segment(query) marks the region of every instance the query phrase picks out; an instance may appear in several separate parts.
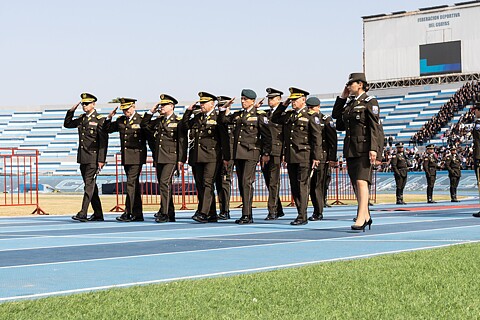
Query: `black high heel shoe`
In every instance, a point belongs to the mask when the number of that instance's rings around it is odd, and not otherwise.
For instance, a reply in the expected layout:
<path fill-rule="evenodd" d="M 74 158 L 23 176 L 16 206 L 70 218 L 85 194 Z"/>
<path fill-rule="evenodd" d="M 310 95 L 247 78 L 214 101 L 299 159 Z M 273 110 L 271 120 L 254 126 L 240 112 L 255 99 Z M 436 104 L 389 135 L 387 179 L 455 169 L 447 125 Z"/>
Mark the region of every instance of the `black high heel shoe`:
<path fill-rule="evenodd" d="M 365 227 L 368 226 L 369 230 L 371 230 L 371 226 L 373 222 L 373 221 L 370 216 L 370 219 L 367 221 L 366 219 L 362 226 L 359 225 L 355 225 L 355 224 L 351 226 L 351 229 L 354 230 L 363 230 L 361 231 L 365 232 Z"/>

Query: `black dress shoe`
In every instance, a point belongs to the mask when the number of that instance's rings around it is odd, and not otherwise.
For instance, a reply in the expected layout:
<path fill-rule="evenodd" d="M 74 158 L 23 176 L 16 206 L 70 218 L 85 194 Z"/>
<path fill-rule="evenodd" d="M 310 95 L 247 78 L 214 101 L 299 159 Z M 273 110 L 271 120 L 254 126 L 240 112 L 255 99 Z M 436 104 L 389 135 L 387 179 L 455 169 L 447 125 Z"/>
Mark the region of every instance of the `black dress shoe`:
<path fill-rule="evenodd" d="M 396 205 L 403 205 L 403 202 L 401 201 L 396 201 Z"/>
<path fill-rule="evenodd" d="M 480 218 L 480 212 L 478 212 L 471 215 L 474 217 L 479 218 Z"/>
<path fill-rule="evenodd" d="M 86 214 L 79 214 L 81 213 L 78 214 L 74 216 L 72 216 L 72 219 L 77 221 L 84 222 L 88 221 L 87 216 Z"/>
<path fill-rule="evenodd" d="M 193 220 L 198 222 L 201 223 L 206 223 L 208 222 L 208 218 L 206 214 L 200 213 L 196 213 L 196 214 L 192 216 L 192 218 Z"/>
<path fill-rule="evenodd" d="M 248 216 L 242 216 L 242 217 L 234 222 L 237 224 L 249 224 L 253 223 L 253 218 Z"/>
<path fill-rule="evenodd" d="M 131 222 L 140 222 L 144 221 L 144 217 L 142 216 L 131 216 L 130 219 Z"/>
<path fill-rule="evenodd" d="M 298 219 L 298 218 L 293 221 L 289 223 L 291 224 L 289 225 L 306 225 L 308 222 L 308 220 Z"/>
<path fill-rule="evenodd" d="M 436 201 L 430 200 L 428 200 L 427 203 L 436 203 Z"/>
<path fill-rule="evenodd" d="M 211 215 L 207 216 L 207 219 L 209 223 L 214 223 L 218 222 L 218 217 L 215 213 L 215 215 Z"/>
<path fill-rule="evenodd" d="M 104 221 L 104 220 L 103 216 L 97 216 L 93 215 L 89 217 L 88 220 L 89 221 Z"/>
<path fill-rule="evenodd" d="M 284 216 L 285 215 L 284 212 L 277 212 L 276 216 L 277 218 L 277 219 Z"/>
<path fill-rule="evenodd" d="M 407 205 L 407 203 L 402 200 L 402 205 Z"/>
<path fill-rule="evenodd" d="M 162 223 L 169 222 L 169 218 L 168 215 L 164 214 L 158 214 L 155 218 L 155 222 L 160 223 Z"/>
<path fill-rule="evenodd" d="M 270 212 L 264 220 L 277 220 L 278 218 L 276 214 L 272 214 Z"/>
<path fill-rule="evenodd" d="M 452 199 L 451 202 L 460 202 L 460 201 L 456 199 Z"/>
<path fill-rule="evenodd" d="M 175 216 L 169 216 L 169 222 L 176 222 L 176 220 Z"/>
<path fill-rule="evenodd" d="M 316 221 L 323 220 L 323 214 L 320 215 L 314 214 L 312 216 L 307 219 L 310 221 Z"/>
<path fill-rule="evenodd" d="M 230 219 L 230 213 L 228 212 L 222 212 L 218 215 L 218 219 L 222 220 L 226 220 Z"/>
<path fill-rule="evenodd" d="M 161 215 L 160 211 L 154 214 L 154 218 L 156 218 L 160 216 Z"/>
<path fill-rule="evenodd" d="M 130 214 L 125 213 L 121 215 L 122 216 L 116 217 L 117 222 L 118 221 L 123 222 L 130 222 L 131 220 L 130 216 L 128 215 Z"/>

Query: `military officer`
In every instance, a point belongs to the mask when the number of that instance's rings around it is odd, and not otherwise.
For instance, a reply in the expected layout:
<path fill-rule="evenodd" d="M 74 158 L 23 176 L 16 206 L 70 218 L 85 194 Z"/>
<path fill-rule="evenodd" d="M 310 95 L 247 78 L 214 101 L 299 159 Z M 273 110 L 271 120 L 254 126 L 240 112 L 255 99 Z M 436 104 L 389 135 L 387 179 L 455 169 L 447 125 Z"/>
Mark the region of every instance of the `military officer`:
<path fill-rule="evenodd" d="M 267 163 L 263 163 L 262 167 L 262 171 L 269 194 L 267 204 L 268 210 L 268 214 L 265 220 L 275 220 L 285 215 L 284 214 L 280 197 L 280 177 L 283 146 L 283 131 L 282 133 L 283 125 L 272 122 L 271 118 L 275 110 L 281 103 L 282 91 L 272 88 L 267 88 L 266 91 L 267 92 L 268 104 L 270 108 L 267 112 L 267 117 L 269 121 L 269 126 L 272 138 L 272 147 L 269 160 Z"/>
<path fill-rule="evenodd" d="M 220 213 L 218 215 L 218 219 L 225 220 L 230 219 L 230 204 L 231 190 L 233 171 L 234 161 L 230 156 L 230 160 L 224 165 L 219 166 L 219 170 L 217 173 L 215 187 L 217 191 L 218 200 L 220 209 Z M 227 131 L 228 136 L 229 148 L 230 151 L 233 150 L 233 146 L 234 138 L 233 134 L 235 129 L 234 130 L 234 125 L 230 124 L 223 128 Z M 225 106 L 226 103 L 233 98 L 226 96 L 217 96 L 217 108 L 221 108 Z"/>
<path fill-rule="evenodd" d="M 382 125 L 379 117 L 380 111 L 377 100 L 373 97 L 367 95 L 369 87 L 364 73 L 353 73 L 349 75 L 348 81 L 343 90 L 340 97 L 336 99 L 332 113 L 332 117 L 337 120 L 336 127 L 338 131 L 346 131 L 343 150 L 344 156 L 347 160 L 348 169 L 348 173 L 356 195 L 358 203 L 357 216 L 355 220 L 355 224 L 351 226 L 352 230 L 361 230 L 365 231 L 365 226 L 371 227 L 372 221 L 368 207 L 369 195 L 369 188 L 372 182 L 372 169 L 376 165 L 377 161 L 381 161 L 384 137 Z"/>
<path fill-rule="evenodd" d="M 426 146 L 426 153 L 424 157 L 423 164 L 423 168 L 425 172 L 427 181 L 427 203 L 437 203 L 433 199 L 433 191 L 436 178 L 436 173 L 438 165 L 436 156 L 435 151 L 435 147 L 432 143 Z"/>
<path fill-rule="evenodd" d="M 173 199 L 173 193 L 172 180 L 175 172 L 179 173 L 183 169 L 183 165 L 186 160 L 187 139 L 185 130 L 181 124 L 181 118 L 174 113 L 175 106 L 178 102 L 175 98 L 167 94 L 160 94 L 160 103 L 158 103 L 145 113 L 141 125 L 148 132 L 149 136 L 154 137 L 154 141 L 153 160 L 155 164 L 158 184 L 161 198 L 159 211 L 155 215 L 155 220 L 157 223 L 172 222 L 176 222 L 175 213 L 175 209 Z M 152 120 L 153 115 L 158 112 L 159 116 Z"/>
<path fill-rule="evenodd" d="M 450 183 L 450 190 L 451 202 L 460 202 L 457 198 L 457 188 L 460 180 L 461 174 L 461 160 L 457 152 L 456 146 L 449 146 L 450 154 L 446 156 L 445 163 L 445 167 L 448 171 Z"/>
<path fill-rule="evenodd" d="M 391 162 L 391 166 L 393 173 L 394 171 L 394 176 L 396 184 L 396 205 L 405 205 L 403 197 L 403 193 L 407 180 L 407 176 L 409 168 L 411 164 L 404 151 L 404 144 L 401 142 L 395 144 L 396 148 L 397 148 L 396 153 L 392 157 Z"/>
<path fill-rule="evenodd" d="M 270 155 L 272 147 L 272 141 L 268 118 L 265 112 L 257 108 L 263 100 L 256 104 L 255 101 L 257 97 L 256 93 L 250 89 L 243 89 L 241 93 L 241 98 L 242 110 L 229 114 L 229 108 L 234 99 L 230 100 L 224 107 L 220 109 L 220 122 L 224 125 L 235 124 L 234 141 L 233 149 L 231 154 L 234 161 L 237 173 L 242 201 L 242 217 L 234 222 L 238 224 L 248 224 L 253 223 L 252 208 L 256 167 L 261 156 L 262 163 L 267 163 L 270 159 Z"/>
<path fill-rule="evenodd" d="M 197 211 L 191 218 L 199 223 L 217 222 L 218 218 L 215 211 L 215 202 L 214 189 L 216 176 L 219 170 L 219 167 L 223 165 L 227 166 L 230 156 L 228 137 L 224 126 L 219 123 L 218 118 L 219 112 L 215 108 L 216 96 L 207 92 L 199 92 L 200 113 L 191 118 L 196 103 L 188 107 L 182 119 L 182 124 L 189 130 L 193 131 L 193 146 L 190 152 L 189 158 L 189 162 L 192 166 L 199 200 Z"/>
<path fill-rule="evenodd" d="M 102 206 L 98 193 L 98 188 L 96 182 L 96 176 L 106 163 L 106 158 L 108 143 L 108 135 L 104 129 L 104 124 L 105 118 L 95 110 L 96 97 L 89 93 L 81 93 L 81 101 L 68 110 L 65 117 L 64 124 L 64 128 L 78 128 L 79 140 L 79 145 L 77 153 L 77 161 L 80 165 L 80 169 L 85 186 L 81 209 L 72 219 L 83 222 L 88 221 L 104 221 Z M 75 111 L 81 103 L 84 113 L 77 118 L 73 119 Z M 88 207 L 91 203 L 94 212 L 90 218 L 87 218 Z"/>
<path fill-rule="evenodd" d="M 473 149 L 474 169 L 476 174 L 477 180 L 477 186 L 479 189 L 479 196 L 480 194 L 480 179 L 479 181 L 480 176 L 479 172 L 480 168 L 480 97 L 478 93 L 473 103 L 473 107 L 472 107 L 475 117 L 474 127 L 472 128 L 473 136 Z M 475 217 L 480 218 L 480 211 L 472 215 Z"/>
<path fill-rule="evenodd" d="M 311 221 L 323 220 L 323 210 L 325 202 L 325 188 L 327 176 L 327 172 L 330 167 L 335 165 L 336 161 L 337 145 L 337 135 L 335 125 L 331 117 L 320 112 L 320 100 L 316 97 L 310 97 L 306 100 L 306 104 L 310 112 L 314 112 L 320 119 L 320 125 L 322 132 L 322 148 L 323 154 L 322 159 L 311 175 L 310 188 L 310 196 L 314 209 L 313 215 L 307 219 Z"/>
<path fill-rule="evenodd" d="M 289 87 L 290 95 L 286 101 L 276 108 L 272 116 L 272 121 L 279 124 L 283 124 L 284 140 L 284 151 L 290 182 L 292 195 L 296 204 L 298 215 L 296 219 L 289 224 L 294 225 L 303 225 L 308 223 L 307 216 L 310 176 L 311 170 L 317 168 L 322 160 L 325 161 L 322 146 L 322 132 L 320 124 L 320 118 L 318 114 L 312 111 L 308 111 L 306 107 L 306 97 L 310 93 L 301 89 Z M 285 111 L 291 101 L 293 110 Z"/>
<path fill-rule="evenodd" d="M 123 115 L 118 117 L 113 123 L 112 118 L 116 113 L 117 107 L 108 115 L 105 121 L 105 129 L 108 133 L 119 132 L 121 147 L 121 161 L 127 177 L 126 190 L 125 213 L 115 219 L 122 222 L 139 221 L 144 221 L 142 206 L 142 202 L 140 184 L 140 176 L 143 164 L 145 164 L 147 152 L 146 147 L 146 135 L 144 131 L 141 127 L 142 116 L 137 113 L 135 109 L 135 105 L 136 99 L 128 98 L 119 98 L 120 108 L 123 112 Z"/>

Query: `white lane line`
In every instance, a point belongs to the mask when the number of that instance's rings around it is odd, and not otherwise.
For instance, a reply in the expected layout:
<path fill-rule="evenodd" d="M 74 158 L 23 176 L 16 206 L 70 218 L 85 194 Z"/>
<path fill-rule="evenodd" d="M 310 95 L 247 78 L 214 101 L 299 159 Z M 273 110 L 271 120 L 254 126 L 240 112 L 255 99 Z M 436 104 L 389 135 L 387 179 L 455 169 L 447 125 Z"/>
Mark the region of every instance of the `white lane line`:
<path fill-rule="evenodd" d="M 325 259 L 278 265 L 274 265 L 255 268 L 242 269 L 213 273 L 209 273 L 198 275 L 186 276 L 135 282 L 85 288 L 59 291 L 55 291 L 35 294 L 16 296 L 6 297 L 0 298 L 0 301 L 7 301 L 25 299 L 39 298 L 49 296 L 70 294 L 115 288 L 119 288 L 142 285 L 161 283 L 174 281 L 198 279 L 201 278 L 214 277 L 246 273 L 265 271 L 284 268 L 297 267 L 319 263 L 339 261 L 366 258 L 389 254 L 393 254 L 405 252 L 411 252 L 452 246 L 462 244 L 473 243 L 480 242 L 480 241 L 466 241 L 461 243 L 438 245 L 440 246 L 429 246 L 417 248 L 388 251 L 359 255 L 348 256 L 339 258 Z"/>
<path fill-rule="evenodd" d="M 114 244 L 121 244 L 141 242 L 148 242 L 174 240 L 201 239 L 207 237 L 228 237 L 231 235 L 240 235 L 263 234 L 285 232 L 294 232 L 305 231 L 305 229 L 283 229 L 254 232 L 227 234 L 210 235 L 191 237 L 173 237 L 169 238 L 161 237 L 147 237 L 137 236 L 129 237 L 127 241 L 124 237 L 109 236 L 109 235 L 135 233 L 138 232 L 147 233 L 170 232 L 187 230 L 200 230 L 204 229 L 213 230 L 239 227 L 233 224 L 233 226 L 215 227 L 215 229 L 208 227 L 196 228 L 174 229 L 163 230 L 131 231 L 115 232 L 102 235 L 89 236 L 88 239 L 122 239 L 125 241 L 92 243 L 86 243 L 66 245 L 55 245 L 49 246 L 31 247 L 0 249 L 0 252 L 9 251 L 30 250 L 56 248 L 71 247 L 77 247 L 103 245 Z M 85 234 L 78 234 L 76 235 L 44 236 L 34 236 L 28 237 L 24 236 L 22 239 L 37 239 L 54 238 L 77 239 L 85 239 Z M 418 220 L 414 221 L 376 224 L 376 226 L 380 226 L 394 224 L 396 225 L 401 224 L 425 222 L 437 222 L 438 220 L 430 220 Z M 306 230 L 317 231 L 324 229 L 332 230 L 337 229 L 342 229 L 347 227 L 342 225 L 343 226 L 331 227 L 326 226 L 321 229 L 311 228 Z M 450 220 L 456 220 L 469 219 L 471 218 L 451 218 Z M 0 239 L 0 241 L 5 240 L 13 240 L 11 239 Z M 231 239 L 220 239 L 226 241 Z M 297 241 L 302 241 L 307 239 L 301 239 Z M 254 239 L 258 241 L 262 239 Z"/>
<path fill-rule="evenodd" d="M 84 233 L 72 235 L 55 235 L 27 234 L 4 235 L 0 232 L 0 237 L 23 237 L 20 239 L 24 239 L 29 238 L 29 239 L 52 238 L 85 238 L 85 236 L 94 237 L 100 237 L 109 238 L 108 235 L 127 234 L 131 234 L 140 232 L 143 233 L 153 232 L 157 233 L 162 232 L 176 232 L 186 230 L 186 231 L 190 230 L 215 229 L 219 229 L 232 228 L 239 227 L 236 225 L 228 225 L 220 227 L 201 227 L 187 228 L 169 229 L 141 230 L 125 231 L 106 233 Z M 13 239 L 0 239 L 0 241 L 9 241 Z M 45 230 L 37 230 L 42 232 Z M 81 228 L 77 230 L 82 230 Z"/>
<path fill-rule="evenodd" d="M 207 235 L 191 237 L 187 237 L 163 238 L 159 237 L 145 238 L 131 239 L 123 241 L 111 242 L 98 243 L 76 244 L 56 246 L 33 247 L 17 248 L 12 248 L 4 249 L 0 250 L 2 252 L 26 250 L 49 249 L 54 248 L 81 247 L 103 245 L 118 244 L 122 244 L 144 242 L 168 241 L 175 240 L 202 240 L 206 238 L 212 238 L 212 240 L 217 240 L 224 241 L 231 240 L 228 238 L 221 238 L 215 239 L 215 237 L 222 237 L 237 236 L 246 235 L 263 234 L 285 232 L 297 232 L 302 230 L 295 229 L 297 230 L 286 230 L 268 231 L 264 231 L 241 233 L 236 233 L 220 235 Z M 69 236 L 64 238 L 74 238 Z M 281 239 L 281 241 L 285 241 L 287 239 Z M 79 236 L 77 238 L 85 238 Z M 124 238 L 118 238 L 121 239 L 126 239 Z"/>
<path fill-rule="evenodd" d="M 330 241 L 336 239 L 342 239 L 340 238 L 327 238 L 323 239 L 313 239 L 298 241 L 288 241 L 273 243 L 249 245 L 229 247 L 181 251 L 157 253 L 126 256 L 116 257 L 100 258 L 77 260 L 54 262 L 8 266 L 0 267 L 0 269 L 12 269 L 28 267 L 32 267 L 52 265 L 58 265 L 89 262 L 104 261 L 131 259 L 149 257 L 156 257 L 160 256 L 184 254 L 210 252 L 228 250 L 232 250 L 250 248 L 286 245 Z M 360 235 L 355 238 L 365 238 L 379 236 L 402 234 L 437 231 L 442 230 L 447 230 L 467 228 L 480 228 L 479 224 L 472 226 L 449 227 L 432 229 L 395 232 L 381 234 L 367 235 Z M 468 240 L 467 241 L 475 242 L 478 240 Z M 347 236 L 343 238 L 349 237 Z"/>

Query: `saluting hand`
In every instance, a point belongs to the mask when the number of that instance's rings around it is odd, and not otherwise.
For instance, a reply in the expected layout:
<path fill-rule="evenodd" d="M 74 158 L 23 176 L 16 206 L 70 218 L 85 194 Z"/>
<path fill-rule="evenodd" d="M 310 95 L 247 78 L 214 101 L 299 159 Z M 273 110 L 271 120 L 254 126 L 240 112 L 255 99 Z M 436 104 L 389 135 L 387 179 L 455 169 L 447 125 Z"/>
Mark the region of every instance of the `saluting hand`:
<path fill-rule="evenodd" d="M 195 105 L 200 101 L 196 101 L 188 107 L 187 110 L 191 110 L 190 111 L 194 109 Z"/>
<path fill-rule="evenodd" d="M 71 107 L 73 108 L 70 108 L 70 111 L 75 111 L 81 103 L 81 101 L 80 101 L 75 105 Z"/>
<path fill-rule="evenodd" d="M 150 112 L 153 114 L 155 114 L 158 110 L 159 103 L 155 104 L 150 110 Z"/>
<path fill-rule="evenodd" d="M 347 86 L 345 86 L 341 94 L 341 98 L 343 99 L 347 99 L 349 95 L 349 91 L 350 92 Z"/>
<path fill-rule="evenodd" d="M 116 107 L 109 113 L 108 118 L 111 119 L 112 119 L 114 115 L 115 115 L 118 108 L 118 106 Z"/>
<path fill-rule="evenodd" d="M 283 105 L 287 107 L 290 105 L 291 101 L 288 97 L 284 102 L 282 102 Z"/>
<path fill-rule="evenodd" d="M 257 102 L 254 106 L 255 108 L 259 108 L 262 104 L 265 98 L 262 98 L 261 100 Z"/>

